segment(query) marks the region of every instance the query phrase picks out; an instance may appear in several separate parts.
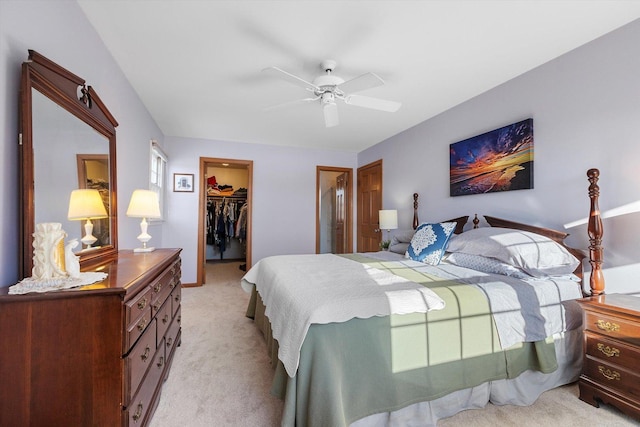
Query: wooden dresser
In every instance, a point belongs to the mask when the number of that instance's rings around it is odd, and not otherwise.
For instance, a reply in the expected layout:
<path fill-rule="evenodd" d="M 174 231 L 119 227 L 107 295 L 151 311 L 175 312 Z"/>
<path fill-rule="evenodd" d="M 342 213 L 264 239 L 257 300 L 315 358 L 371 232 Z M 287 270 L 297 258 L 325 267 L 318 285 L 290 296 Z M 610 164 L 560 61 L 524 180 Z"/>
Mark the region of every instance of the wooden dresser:
<path fill-rule="evenodd" d="M 579 300 L 583 309 L 584 327 L 584 361 L 582 373 L 579 381 L 580 399 L 594 406 L 599 407 L 598 401 L 614 406 L 631 416 L 640 420 L 640 298 L 619 294 L 609 294 Z"/>
<path fill-rule="evenodd" d="M 180 249 L 158 249 L 149 253 L 118 252 L 117 257 L 86 270 L 107 272 L 108 278 L 103 282 L 76 289 L 38 294 L 7 295 L 7 288 L 0 289 L 0 426 L 147 426 L 159 399 L 163 381 L 167 378 L 173 357 L 181 338 L 181 284 Z"/>

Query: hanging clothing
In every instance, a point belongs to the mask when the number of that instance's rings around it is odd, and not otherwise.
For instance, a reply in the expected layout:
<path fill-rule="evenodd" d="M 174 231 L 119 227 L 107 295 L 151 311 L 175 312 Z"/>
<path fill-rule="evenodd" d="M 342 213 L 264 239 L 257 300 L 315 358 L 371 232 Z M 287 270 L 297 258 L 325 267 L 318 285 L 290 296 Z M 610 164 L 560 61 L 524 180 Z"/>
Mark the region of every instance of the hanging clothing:
<path fill-rule="evenodd" d="M 233 237 L 239 239 L 242 244 L 246 236 L 246 200 L 238 199 L 229 200 L 225 197 L 221 198 L 217 197 L 209 197 L 207 202 L 206 231 L 207 234 L 206 239 L 207 245 L 212 245 L 220 255 L 220 259 L 223 259 L 224 252 L 231 247 Z M 247 248 L 243 248 L 245 253 Z"/>

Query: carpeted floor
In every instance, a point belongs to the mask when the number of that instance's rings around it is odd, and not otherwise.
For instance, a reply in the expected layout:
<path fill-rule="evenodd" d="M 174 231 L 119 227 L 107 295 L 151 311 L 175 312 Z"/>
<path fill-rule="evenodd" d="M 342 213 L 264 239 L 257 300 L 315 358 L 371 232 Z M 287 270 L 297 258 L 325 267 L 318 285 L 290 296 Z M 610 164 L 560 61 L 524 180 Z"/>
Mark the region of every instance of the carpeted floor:
<path fill-rule="evenodd" d="M 280 425 L 282 402 L 269 394 L 273 372 L 268 360 L 263 339 L 250 320 L 244 316 L 249 296 L 241 289 L 239 282 L 244 272 L 238 268 L 240 263 L 229 262 L 207 265 L 207 284 L 202 287 L 182 289 L 182 345 L 177 349 L 170 375 L 163 388 L 160 403 L 151 422 L 150 427 L 209 427 L 214 426 L 245 427 L 268 427 Z M 477 426 L 481 427 L 510 426 L 518 427 L 539 426 L 579 427 L 584 426 L 631 426 L 640 424 L 620 415 L 614 408 L 603 406 L 598 409 L 584 403 L 577 398 L 577 386 L 573 384 L 544 393 L 533 406 L 525 407 L 488 405 L 485 409 L 465 411 L 440 422 L 438 426 Z"/>

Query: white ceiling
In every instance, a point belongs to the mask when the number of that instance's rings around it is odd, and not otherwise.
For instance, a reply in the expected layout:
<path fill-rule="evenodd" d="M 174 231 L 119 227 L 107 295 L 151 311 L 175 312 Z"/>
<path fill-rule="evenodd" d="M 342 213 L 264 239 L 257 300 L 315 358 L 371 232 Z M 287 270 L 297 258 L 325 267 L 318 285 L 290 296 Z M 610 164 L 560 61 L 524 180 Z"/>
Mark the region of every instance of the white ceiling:
<path fill-rule="evenodd" d="M 165 135 L 268 144 L 327 148 L 358 152 L 375 144 L 629 22 L 640 17 L 640 1 L 592 0 L 513 0 L 337 1 L 323 0 L 289 1 L 101 0 L 77 0 Z M 274 65 L 310 81 L 320 72 L 319 63 L 325 59 L 335 59 L 338 63 L 335 73 L 346 80 L 372 70 L 386 81 L 386 85 L 359 94 L 402 102 L 400 110 L 392 114 L 339 103 L 340 126 L 325 129 L 320 103 L 308 103 L 265 111 L 270 106 L 308 97 L 308 91 L 260 71 Z"/>

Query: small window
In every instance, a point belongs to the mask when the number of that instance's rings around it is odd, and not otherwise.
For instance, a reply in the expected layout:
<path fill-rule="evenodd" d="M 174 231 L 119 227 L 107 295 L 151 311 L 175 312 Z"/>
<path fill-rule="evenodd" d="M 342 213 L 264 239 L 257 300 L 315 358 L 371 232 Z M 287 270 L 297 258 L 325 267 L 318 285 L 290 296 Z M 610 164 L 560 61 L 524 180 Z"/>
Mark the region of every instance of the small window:
<path fill-rule="evenodd" d="M 166 175 L 168 158 L 157 142 L 152 140 L 151 143 L 151 154 L 150 177 L 150 182 L 149 189 L 157 193 L 159 201 L 162 218 L 164 218 L 164 207 L 165 191 L 167 184 L 167 180 Z"/>

